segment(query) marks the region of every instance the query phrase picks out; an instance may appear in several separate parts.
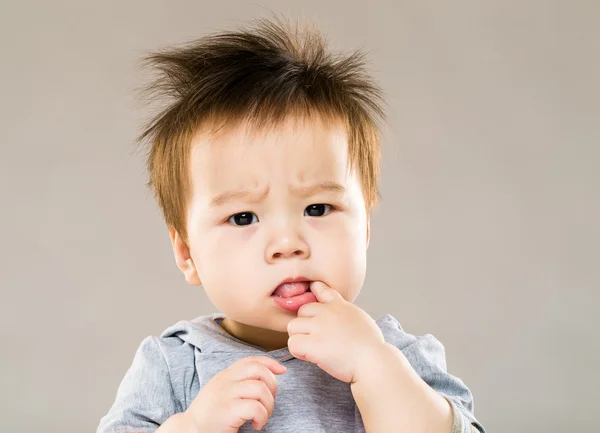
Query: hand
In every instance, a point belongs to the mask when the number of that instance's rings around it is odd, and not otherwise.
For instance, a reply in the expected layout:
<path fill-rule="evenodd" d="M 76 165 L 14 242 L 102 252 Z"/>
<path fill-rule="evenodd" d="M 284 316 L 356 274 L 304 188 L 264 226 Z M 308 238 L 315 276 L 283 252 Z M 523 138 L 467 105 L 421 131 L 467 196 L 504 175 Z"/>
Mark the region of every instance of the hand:
<path fill-rule="evenodd" d="M 287 329 L 289 334 L 288 347 L 292 355 L 299 359 L 314 363 L 332 376 L 344 382 L 354 383 L 356 372 L 364 365 L 368 365 L 369 358 L 376 350 L 380 350 L 385 344 L 382 332 L 373 319 L 364 311 L 357 306 L 347 301 L 335 290 L 320 282 L 312 282 L 310 288 L 319 301 L 303 305 L 298 311 L 298 316 L 290 321 Z"/>
<path fill-rule="evenodd" d="M 197 433 L 213 432 L 218 433 L 237 433 L 239 428 L 248 420 L 252 420 L 252 426 L 259 431 L 267 422 L 273 411 L 277 387 L 275 374 L 279 375 L 285 372 L 286 368 L 273 359 L 265 356 L 252 356 L 239 360 L 213 377 L 200 391 L 185 413 L 188 423 L 194 426 Z"/>

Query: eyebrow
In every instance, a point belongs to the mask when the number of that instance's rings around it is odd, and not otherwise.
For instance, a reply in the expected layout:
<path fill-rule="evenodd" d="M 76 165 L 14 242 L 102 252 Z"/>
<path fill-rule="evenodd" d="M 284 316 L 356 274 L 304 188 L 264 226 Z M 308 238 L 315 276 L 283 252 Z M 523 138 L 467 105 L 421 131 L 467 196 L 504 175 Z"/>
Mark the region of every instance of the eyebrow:
<path fill-rule="evenodd" d="M 309 197 L 320 192 L 327 192 L 344 193 L 347 188 L 336 182 L 327 181 L 320 183 L 291 189 L 292 194 L 304 198 Z M 216 196 L 211 200 L 210 207 L 217 207 L 221 206 L 229 201 L 245 199 L 250 196 L 257 195 L 259 196 L 252 201 L 259 201 L 266 197 L 269 191 L 269 187 L 261 193 L 257 194 L 257 191 L 247 190 L 241 190 L 227 191 Z"/>

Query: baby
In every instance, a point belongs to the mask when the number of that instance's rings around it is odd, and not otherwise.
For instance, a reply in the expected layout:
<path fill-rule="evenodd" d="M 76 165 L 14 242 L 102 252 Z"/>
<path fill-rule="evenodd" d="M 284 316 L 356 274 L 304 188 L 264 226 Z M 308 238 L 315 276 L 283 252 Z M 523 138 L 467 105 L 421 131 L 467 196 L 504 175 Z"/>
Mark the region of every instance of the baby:
<path fill-rule="evenodd" d="M 101 420 L 97 432 L 223 433 L 248 432 L 258 428 L 268 432 L 296 432 L 442 433 L 485 432 L 473 415 L 473 395 L 460 379 L 447 373 L 443 346 L 431 335 L 417 337 L 404 332 L 397 320 L 388 314 L 376 321 L 353 303 L 363 286 L 370 232 L 370 215 L 377 202 L 381 123 L 384 119 L 382 92 L 365 71 L 363 55 L 358 51 L 346 56 L 327 53 L 324 39 L 313 28 L 293 26 L 277 19 L 259 21 L 252 26 L 208 36 L 186 45 L 151 54 L 146 61 L 161 72 L 147 90 L 170 98 L 169 105 L 150 123 L 139 139 L 150 144 L 148 155 L 149 185 L 153 188 L 170 233 L 176 263 L 189 284 L 202 287 L 219 312 L 166 328 L 160 337 L 147 337 L 141 344 L 117 392 L 113 406 Z"/>

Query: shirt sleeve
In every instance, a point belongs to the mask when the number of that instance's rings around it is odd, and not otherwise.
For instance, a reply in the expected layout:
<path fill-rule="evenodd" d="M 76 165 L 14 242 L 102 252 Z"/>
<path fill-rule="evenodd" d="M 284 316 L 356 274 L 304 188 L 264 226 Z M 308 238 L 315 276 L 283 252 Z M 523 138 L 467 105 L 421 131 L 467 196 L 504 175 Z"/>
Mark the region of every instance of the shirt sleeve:
<path fill-rule="evenodd" d="M 153 432 L 169 418 L 175 414 L 182 411 L 175 398 L 169 374 L 169 370 L 164 356 L 155 338 L 147 336 L 137 350 L 131 365 L 118 388 L 115 400 L 109 411 L 101 420 L 97 429 L 97 433 L 148 433 Z"/>
<path fill-rule="evenodd" d="M 431 333 L 421 337 L 417 337 L 404 347 L 400 349 L 416 372 L 425 382 L 449 401 L 453 409 L 454 420 L 452 433 L 485 433 L 485 429 L 477 420 L 474 415 L 474 405 L 472 393 L 460 379 L 448 373 L 446 367 L 445 351 L 443 346 Z"/>
<path fill-rule="evenodd" d="M 458 406 L 450 399 L 445 396 L 444 397 L 449 403 L 452 409 L 453 416 L 453 420 L 452 429 L 451 433 L 479 433 L 483 431 L 483 427 L 478 424 L 480 423 L 471 424 L 465 417 L 462 413 Z"/>

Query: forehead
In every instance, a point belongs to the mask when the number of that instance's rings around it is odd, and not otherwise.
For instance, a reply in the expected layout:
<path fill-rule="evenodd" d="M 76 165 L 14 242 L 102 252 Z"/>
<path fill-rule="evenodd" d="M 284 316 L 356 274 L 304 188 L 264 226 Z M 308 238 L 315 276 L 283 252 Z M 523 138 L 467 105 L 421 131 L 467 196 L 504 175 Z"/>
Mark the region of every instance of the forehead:
<path fill-rule="evenodd" d="M 210 195 L 232 188 L 250 188 L 268 185 L 275 183 L 304 184 L 322 181 L 336 181 L 343 184 L 348 180 L 348 143 L 346 131 L 342 123 L 331 123 L 318 118 L 311 120 L 289 119 L 276 128 L 251 132 L 243 123 L 223 130 L 216 134 L 199 133 L 192 141 L 190 168 L 194 194 Z"/>

